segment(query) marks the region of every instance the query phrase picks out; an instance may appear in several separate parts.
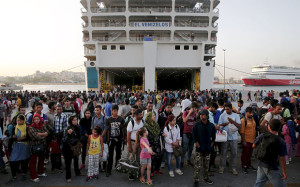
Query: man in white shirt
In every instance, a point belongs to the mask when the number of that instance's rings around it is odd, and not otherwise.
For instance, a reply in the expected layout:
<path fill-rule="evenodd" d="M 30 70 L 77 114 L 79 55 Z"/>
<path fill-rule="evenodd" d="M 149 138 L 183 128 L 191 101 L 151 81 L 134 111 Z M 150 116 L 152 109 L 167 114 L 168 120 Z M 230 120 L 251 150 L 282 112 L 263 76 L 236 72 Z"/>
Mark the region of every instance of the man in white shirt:
<path fill-rule="evenodd" d="M 240 116 L 240 118 L 244 117 L 246 114 L 246 110 L 244 106 L 242 105 L 244 104 L 243 100 L 239 100 L 238 103 L 238 107 L 237 114 L 241 115 Z"/>
<path fill-rule="evenodd" d="M 128 159 L 131 160 L 136 160 L 138 163 L 140 159 L 140 151 L 139 146 L 137 147 L 135 147 L 135 143 L 137 135 L 136 135 L 140 128 L 141 128 L 144 126 L 142 110 L 138 109 L 137 109 L 134 114 L 135 118 L 129 121 L 127 128 L 127 136 L 128 154 Z M 134 180 L 134 174 L 130 172 L 129 173 L 129 180 Z"/>
<path fill-rule="evenodd" d="M 268 126 L 269 122 L 273 119 L 277 119 L 282 120 L 282 116 L 280 115 L 282 111 L 282 106 L 280 104 L 276 104 L 273 111 L 269 112 L 265 115 L 264 120 L 261 122 L 260 127 L 262 131 L 263 132 L 267 131 Z"/>
<path fill-rule="evenodd" d="M 182 101 L 181 105 L 182 107 L 181 112 L 185 112 L 183 111 L 188 107 L 190 107 L 191 103 L 192 103 L 189 98 L 191 97 L 187 94 L 185 99 L 183 100 Z"/>

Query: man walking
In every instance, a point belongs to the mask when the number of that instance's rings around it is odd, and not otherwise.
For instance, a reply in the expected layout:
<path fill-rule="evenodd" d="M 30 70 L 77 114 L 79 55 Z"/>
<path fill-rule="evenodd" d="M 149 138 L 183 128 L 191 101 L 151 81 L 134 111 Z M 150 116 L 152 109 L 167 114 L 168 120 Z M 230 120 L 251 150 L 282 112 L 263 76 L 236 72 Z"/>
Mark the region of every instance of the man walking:
<path fill-rule="evenodd" d="M 258 166 L 257 177 L 254 187 L 263 187 L 267 181 L 270 181 L 274 187 L 285 187 L 286 185 L 284 180 L 287 178 L 286 171 L 285 157 L 287 153 L 286 145 L 283 139 L 278 136 L 278 132 L 281 127 L 281 121 L 277 119 L 272 119 L 268 127 L 269 132 L 262 134 L 255 139 L 253 146 L 253 148 L 257 147 L 257 157 L 259 160 Z M 279 161 L 280 163 L 282 172 L 280 172 L 279 167 Z"/>
<path fill-rule="evenodd" d="M 221 128 L 221 129 L 226 131 L 228 135 L 227 138 L 227 142 L 223 142 L 222 144 L 221 153 L 221 161 L 219 171 L 220 174 L 223 174 L 226 163 L 228 147 L 230 146 L 230 151 L 231 153 L 229 165 L 230 165 L 232 170 L 231 171 L 234 175 L 238 175 L 238 173 L 236 169 L 236 163 L 237 149 L 238 131 L 241 125 L 241 123 L 240 118 L 238 114 L 232 112 L 232 106 L 230 103 L 226 103 L 225 106 L 225 110 L 220 117 L 219 122 L 219 126 L 218 124 L 217 129 Z"/>
<path fill-rule="evenodd" d="M 209 165 L 210 157 L 210 153 L 213 148 L 213 145 L 215 140 L 216 132 L 214 124 L 208 121 L 209 116 L 209 112 L 207 110 L 203 110 L 200 115 L 200 121 L 199 121 L 194 125 L 193 130 L 193 137 L 194 141 L 196 144 L 196 152 L 194 164 L 194 187 L 198 187 L 200 178 L 199 180 L 200 167 L 204 168 L 203 169 L 203 180 L 208 184 L 213 184 L 213 181 L 210 180 L 208 174 Z"/>
<path fill-rule="evenodd" d="M 254 171 L 256 171 L 256 170 L 251 164 L 251 159 L 253 150 L 252 145 L 255 139 L 256 135 L 256 125 L 255 121 L 253 117 L 253 108 L 251 107 L 247 107 L 246 110 L 246 115 L 245 117 L 241 119 L 241 128 L 240 132 L 242 141 L 242 146 L 243 148 L 241 158 L 241 162 L 243 170 L 245 174 L 248 174 L 248 169 L 250 169 Z"/>

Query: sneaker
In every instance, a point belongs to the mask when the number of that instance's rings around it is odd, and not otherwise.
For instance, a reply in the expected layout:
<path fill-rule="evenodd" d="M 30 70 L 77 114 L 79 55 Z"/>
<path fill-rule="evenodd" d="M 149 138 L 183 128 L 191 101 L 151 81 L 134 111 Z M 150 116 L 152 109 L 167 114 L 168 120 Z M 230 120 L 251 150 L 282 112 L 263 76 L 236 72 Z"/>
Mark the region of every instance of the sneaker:
<path fill-rule="evenodd" d="M 193 167 L 194 167 L 194 163 L 193 165 L 190 160 L 189 162 L 188 160 L 187 165 Z"/>
<path fill-rule="evenodd" d="M 224 172 L 224 168 L 219 168 L 219 174 L 223 174 Z"/>
<path fill-rule="evenodd" d="M 170 178 L 171 177 L 175 177 L 174 172 L 173 171 L 169 171 Z"/>
<path fill-rule="evenodd" d="M 203 181 L 210 185 L 214 184 L 213 183 L 213 181 L 211 181 L 208 177 L 207 179 L 203 179 Z"/>
<path fill-rule="evenodd" d="M 248 169 L 251 169 L 253 171 L 257 171 L 257 169 L 252 166 L 248 167 Z"/>
<path fill-rule="evenodd" d="M 248 170 L 246 166 L 244 166 L 243 169 L 244 173 L 247 174 L 248 174 Z"/>
<path fill-rule="evenodd" d="M 162 162 L 161 164 L 161 168 L 165 168 L 165 162 Z"/>
<path fill-rule="evenodd" d="M 148 186 L 153 186 L 153 184 L 151 180 L 147 180 L 146 184 L 150 185 Z"/>
<path fill-rule="evenodd" d="M 44 163 L 46 166 L 49 162 L 49 160 L 47 159 L 46 160 L 45 158 Z"/>
<path fill-rule="evenodd" d="M 71 183 L 73 181 L 71 179 L 67 179 L 67 183 Z"/>
<path fill-rule="evenodd" d="M 142 184 L 146 183 L 146 181 L 144 177 L 140 177 L 140 179 L 139 179 Z"/>
<path fill-rule="evenodd" d="M 47 174 L 45 173 L 41 174 L 38 174 L 38 177 L 47 177 Z"/>
<path fill-rule="evenodd" d="M 133 175 L 129 175 L 129 178 L 128 176 L 129 181 L 131 181 L 135 180 L 134 176 Z"/>
<path fill-rule="evenodd" d="M 180 169 L 176 169 L 175 172 L 176 173 L 179 175 L 183 175 L 183 173 Z"/>
<path fill-rule="evenodd" d="M 193 187 L 199 187 L 200 186 L 198 181 L 195 181 L 193 185 Z"/>
<path fill-rule="evenodd" d="M 238 175 L 238 171 L 237 173 L 236 169 L 232 169 L 231 171 L 234 175 Z"/>
<path fill-rule="evenodd" d="M 292 158 L 289 158 L 289 162 L 293 161 L 292 160 Z"/>
<path fill-rule="evenodd" d="M 36 179 L 31 179 L 31 181 L 36 183 L 40 182 L 40 179 L 38 178 L 34 178 Z"/>
<path fill-rule="evenodd" d="M 287 160 L 286 165 L 289 165 L 289 161 L 288 162 Z"/>
<path fill-rule="evenodd" d="M 86 179 L 86 182 L 90 182 L 92 179 L 91 175 L 90 177 L 89 175 Z"/>
<path fill-rule="evenodd" d="M 161 170 L 160 172 L 158 171 L 154 171 L 154 173 L 158 175 L 162 175 L 162 174 Z"/>
<path fill-rule="evenodd" d="M 85 168 L 85 164 L 83 164 L 80 166 L 80 170 L 84 168 Z"/>

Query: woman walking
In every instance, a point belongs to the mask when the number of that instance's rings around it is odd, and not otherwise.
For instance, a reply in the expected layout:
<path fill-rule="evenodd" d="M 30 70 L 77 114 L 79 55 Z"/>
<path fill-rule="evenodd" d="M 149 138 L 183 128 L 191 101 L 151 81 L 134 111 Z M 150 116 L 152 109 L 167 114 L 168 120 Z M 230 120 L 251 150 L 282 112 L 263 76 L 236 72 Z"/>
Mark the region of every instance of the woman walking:
<path fill-rule="evenodd" d="M 29 163 L 31 180 L 34 182 L 38 182 L 41 180 L 37 177 L 44 177 L 48 176 L 44 173 L 44 162 L 45 158 L 46 142 L 46 138 L 48 135 L 47 128 L 43 125 L 41 117 L 38 113 L 33 116 L 33 123 L 29 128 L 28 133 L 30 137 L 31 141 L 31 148 L 30 165 Z M 38 161 L 38 173 L 37 175 L 36 169 L 37 159 Z"/>
<path fill-rule="evenodd" d="M 28 169 L 28 161 L 30 157 L 30 153 L 29 138 L 27 131 L 26 121 L 24 115 L 19 115 L 17 118 L 17 125 L 16 125 L 13 137 L 15 140 L 12 151 L 10 159 L 10 164 L 12 176 L 11 182 L 15 181 L 17 178 L 17 171 L 19 167 L 20 163 L 21 164 L 22 174 L 22 180 L 26 180 L 26 173 Z"/>
<path fill-rule="evenodd" d="M 84 118 L 81 119 L 79 125 L 80 123 L 81 138 L 81 142 L 83 146 L 82 149 L 82 153 L 81 155 L 82 159 L 82 163 L 80 167 L 80 169 L 86 168 L 85 167 L 86 153 L 86 149 L 89 136 L 92 134 L 91 125 L 92 119 L 90 111 L 87 108 L 84 112 Z"/>
<path fill-rule="evenodd" d="M 81 174 L 78 164 L 78 155 L 79 157 L 81 146 L 80 148 L 81 143 L 79 142 L 80 140 L 80 130 L 77 124 L 77 117 L 74 115 L 68 119 L 69 126 L 68 127 L 64 132 L 63 141 L 63 153 L 65 161 L 66 173 L 66 179 L 69 184 L 71 181 L 71 168 L 72 158 L 74 161 L 74 166 L 75 174 L 78 176 L 82 175 Z"/>

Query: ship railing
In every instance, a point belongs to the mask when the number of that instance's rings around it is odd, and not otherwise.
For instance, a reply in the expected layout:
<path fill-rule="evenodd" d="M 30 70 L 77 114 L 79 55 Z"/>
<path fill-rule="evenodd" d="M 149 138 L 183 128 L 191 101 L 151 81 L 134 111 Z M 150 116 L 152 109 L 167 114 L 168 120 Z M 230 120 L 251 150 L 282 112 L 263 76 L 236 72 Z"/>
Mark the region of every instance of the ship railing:
<path fill-rule="evenodd" d="M 131 12 L 146 12 L 153 13 L 151 12 L 156 13 L 154 12 L 161 13 L 170 13 L 172 10 L 172 8 L 168 7 L 130 7 L 129 10 Z"/>
<path fill-rule="evenodd" d="M 193 23 L 192 21 L 192 23 L 188 21 L 181 21 L 179 22 L 175 22 L 175 26 L 180 27 L 208 27 L 209 25 L 209 23 Z"/>
<path fill-rule="evenodd" d="M 150 37 L 148 36 L 132 36 L 128 39 L 131 41 L 141 42 L 144 41 L 144 37 Z M 170 41 L 171 38 L 170 37 L 166 37 L 154 36 L 156 39 L 156 41 Z"/>
<path fill-rule="evenodd" d="M 205 54 L 208 54 L 215 55 L 215 50 L 211 49 L 209 50 L 205 50 Z"/>
<path fill-rule="evenodd" d="M 210 9 L 209 8 L 203 9 L 199 8 L 195 8 L 181 7 L 177 7 L 176 9 L 175 7 L 175 12 L 184 13 L 209 13 L 210 11 Z"/>
<path fill-rule="evenodd" d="M 129 25 L 132 27 L 134 27 L 134 22 L 130 22 Z M 171 27 L 172 26 L 172 22 L 167 22 L 169 23 L 169 27 Z M 153 23 L 155 23 L 154 21 Z"/>
<path fill-rule="evenodd" d="M 126 22 L 125 21 L 123 22 L 92 22 L 92 26 L 95 27 L 124 27 L 126 26 Z"/>
<path fill-rule="evenodd" d="M 108 8 L 91 8 L 91 11 L 94 13 L 103 13 L 118 12 L 125 12 L 126 8 L 124 7 L 110 7 Z"/>
<path fill-rule="evenodd" d="M 196 42 L 200 42 L 207 41 L 207 37 L 183 37 L 185 38 L 181 37 L 174 36 L 174 41 L 185 41 Z"/>
<path fill-rule="evenodd" d="M 92 55 L 96 54 L 96 50 L 95 49 L 91 49 L 85 48 L 85 54 L 88 55 Z"/>
<path fill-rule="evenodd" d="M 126 37 L 116 37 L 118 38 L 114 37 L 93 37 L 93 41 L 126 41 Z"/>

